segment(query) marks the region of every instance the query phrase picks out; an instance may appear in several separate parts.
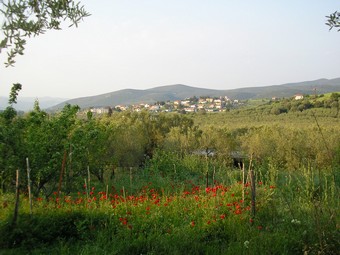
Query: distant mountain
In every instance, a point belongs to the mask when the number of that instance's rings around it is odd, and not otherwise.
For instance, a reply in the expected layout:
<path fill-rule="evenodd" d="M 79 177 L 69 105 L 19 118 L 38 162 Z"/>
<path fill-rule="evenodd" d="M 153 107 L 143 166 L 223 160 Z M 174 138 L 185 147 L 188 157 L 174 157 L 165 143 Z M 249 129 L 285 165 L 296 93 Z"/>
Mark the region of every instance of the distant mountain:
<path fill-rule="evenodd" d="M 68 99 L 62 98 L 42 97 L 41 98 L 27 97 L 20 97 L 19 95 L 18 99 L 17 104 L 13 105 L 15 109 L 21 111 L 29 111 L 33 109 L 34 103 L 36 99 L 38 99 L 40 108 L 42 109 L 46 109 L 61 103 Z M 0 97 L 0 110 L 4 110 L 8 105 L 8 98 L 4 97 Z"/>
<path fill-rule="evenodd" d="M 276 85 L 260 87 L 240 88 L 238 89 L 230 90 L 230 96 L 239 99 L 249 99 L 270 98 L 274 97 L 281 98 L 285 98 L 293 96 L 295 94 L 315 94 L 313 93 L 321 94 L 340 91 L 340 78 L 333 79 L 321 79 L 312 81 L 308 81 L 293 83 L 289 83 L 280 85 Z"/>
<path fill-rule="evenodd" d="M 242 100 L 249 99 L 270 98 L 274 97 L 281 98 L 286 97 L 291 97 L 295 94 L 299 93 L 304 94 L 320 94 L 340 91 L 340 78 L 334 79 L 324 79 L 279 85 L 243 88 L 228 90 L 219 90 L 200 88 L 183 85 L 180 84 L 157 87 L 150 89 L 142 90 L 126 89 L 95 96 L 85 97 L 68 100 L 48 109 L 52 110 L 60 109 L 66 104 L 78 105 L 82 108 L 111 106 L 122 105 L 128 105 L 140 103 L 154 103 L 158 101 L 172 101 L 184 99 L 190 97 L 210 96 L 212 97 L 227 96 L 232 99 L 238 99 Z"/>
<path fill-rule="evenodd" d="M 50 108 L 49 110 L 56 110 L 62 108 L 66 103 L 74 105 L 78 105 L 82 108 L 97 107 L 113 106 L 120 105 L 128 105 L 140 103 L 154 103 L 158 101 L 166 101 L 168 100 L 173 101 L 183 99 L 194 96 L 221 96 L 224 91 L 218 90 L 199 88 L 192 87 L 178 84 L 179 85 L 171 85 L 158 87 L 150 89 L 142 90 L 126 89 L 100 95 L 73 99 L 67 101 Z"/>

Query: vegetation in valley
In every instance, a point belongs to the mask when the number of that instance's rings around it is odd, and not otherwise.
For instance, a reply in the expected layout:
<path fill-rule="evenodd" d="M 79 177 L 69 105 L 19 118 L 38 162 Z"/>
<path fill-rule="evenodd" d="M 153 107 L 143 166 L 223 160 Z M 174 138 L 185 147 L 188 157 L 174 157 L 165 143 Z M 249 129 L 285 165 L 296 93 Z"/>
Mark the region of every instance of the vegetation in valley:
<path fill-rule="evenodd" d="M 36 102 L 34 110 L 20 117 L 11 105 L 1 113 L 0 122 L 0 198 L 0 249 L 3 254 L 41 254 L 45 253 L 56 254 L 166 254 L 337 254 L 339 245 L 340 128 L 337 107 L 313 107 L 274 114 L 271 109 L 284 102 L 273 102 L 216 113 L 201 112 L 188 114 L 139 112 L 115 112 L 97 117 L 91 114 L 78 116 L 78 106 L 66 105 L 61 112 L 51 115 L 43 111 Z M 16 170 L 19 170 L 19 202 L 17 218 L 14 217 L 16 201 Z M 30 185 L 33 199 L 31 209 L 26 169 L 30 169 Z M 334 97 L 324 95 L 326 101 Z"/>

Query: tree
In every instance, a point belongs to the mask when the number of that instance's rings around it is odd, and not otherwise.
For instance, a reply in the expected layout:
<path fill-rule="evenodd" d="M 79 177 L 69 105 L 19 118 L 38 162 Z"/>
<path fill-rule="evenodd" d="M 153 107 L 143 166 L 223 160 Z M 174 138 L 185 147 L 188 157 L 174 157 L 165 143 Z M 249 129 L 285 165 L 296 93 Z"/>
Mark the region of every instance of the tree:
<path fill-rule="evenodd" d="M 27 38 L 45 33 L 48 30 L 60 30 L 62 20 L 67 20 L 71 22 L 71 26 L 77 26 L 82 19 L 90 15 L 80 4 L 80 2 L 68 0 L 0 0 L 0 11 L 4 17 L 4 21 L 1 27 L 4 37 L 0 42 L 0 52 L 6 48 L 8 56 L 5 66 L 12 66 L 15 62 L 14 58 L 18 55 L 23 55 Z"/>
<path fill-rule="evenodd" d="M 334 28 L 339 29 L 337 30 L 339 33 L 340 29 L 340 12 L 336 11 L 335 12 L 325 17 L 328 19 L 326 25 L 328 25 L 330 28 L 330 30 Z"/>
<path fill-rule="evenodd" d="M 69 155 L 74 152 L 70 150 L 72 143 L 72 134 L 77 125 L 77 119 L 76 115 L 79 109 L 78 106 L 65 105 L 62 111 L 52 117 L 48 116 L 46 112 L 40 110 L 40 108 L 37 103 L 34 110 L 30 112 L 26 118 L 26 123 L 23 142 L 20 144 L 26 149 L 26 157 L 28 157 L 30 161 L 30 166 L 33 171 L 31 173 L 31 179 L 34 192 L 36 195 L 43 191 L 47 197 L 54 191 L 57 185 L 59 178 L 63 160 L 63 156 L 66 151 Z"/>

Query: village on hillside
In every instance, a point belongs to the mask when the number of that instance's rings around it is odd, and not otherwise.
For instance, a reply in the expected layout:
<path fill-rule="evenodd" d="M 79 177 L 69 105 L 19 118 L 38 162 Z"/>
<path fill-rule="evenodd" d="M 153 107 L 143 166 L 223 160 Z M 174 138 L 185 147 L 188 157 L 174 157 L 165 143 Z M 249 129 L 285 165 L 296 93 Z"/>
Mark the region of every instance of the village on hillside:
<path fill-rule="evenodd" d="M 108 114 L 113 111 L 124 111 L 128 110 L 138 112 L 145 110 L 153 112 L 179 112 L 183 113 L 196 112 L 202 111 L 203 112 L 221 112 L 231 108 L 242 103 L 238 100 L 232 100 L 226 96 L 222 97 L 198 97 L 194 97 L 183 99 L 185 100 L 167 101 L 160 101 L 153 103 L 155 104 L 142 103 L 130 105 L 117 105 L 113 107 L 109 106 L 103 107 L 92 107 L 84 111 L 89 111 L 95 114 Z"/>
<path fill-rule="evenodd" d="M 221 112 L 226 111 L 244 104 L 244 101 L 236 99 L 231 99 L 227 96 L 215 97 L 210 97 L 208 96 L 204 97 L 200 97 L 192 96 L 194 97 L 187 98 L 183 100 L 167 101 L 158 101 L 152 104 L 150 103 L 143 103 L 128 105 L 120 105 L 100 107 L 93 107 L 87 108 L 82 111 L 84 113 L 90 112 L 96 115 L 107 114 L 114 112 L 128 111 L 139 112 L 144 110 L 152 112 L 175 112 L 184 113 L 207 112 Z M 300 100 L 304 99 L 304 94 L 296 94 L 290 99 L 296 100 Z M 269 101 L 279 101 L 283 98 L 273 97 Z"/>

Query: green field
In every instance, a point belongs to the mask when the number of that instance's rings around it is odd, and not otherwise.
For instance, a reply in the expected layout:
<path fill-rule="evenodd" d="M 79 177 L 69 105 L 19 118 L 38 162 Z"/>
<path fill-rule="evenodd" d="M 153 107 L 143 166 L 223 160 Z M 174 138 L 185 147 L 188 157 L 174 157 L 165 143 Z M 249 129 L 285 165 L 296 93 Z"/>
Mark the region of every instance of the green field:
<path fill-rule="evenodd" d="M 38 108 L 24 116 L 20 117 L 3 112 L 1 116 L 0 179 L 0 254 L 232 254 L 337 254 L 340 246 L 339 198 L 340 174 L 340 130 L 339 119 L 335 108 L 308 109 L 276 115 L 270 112 L 271 105 L 260 105 L 219 113 L 191 114 L 163 113 L 159 114 L 123 112 L 111 116 L 78 118 L 76 107 L 66 106 L 61 113 L 49 116 Z M 32 194 L 32 209 L 29 202 L 27 173 L 29 163 Z M 16 169 L 20 171 L 19 183 L 20 188 L 19 201 L 15 194 Z M 17 200 L 17 218 L 13 217 Z"/>

